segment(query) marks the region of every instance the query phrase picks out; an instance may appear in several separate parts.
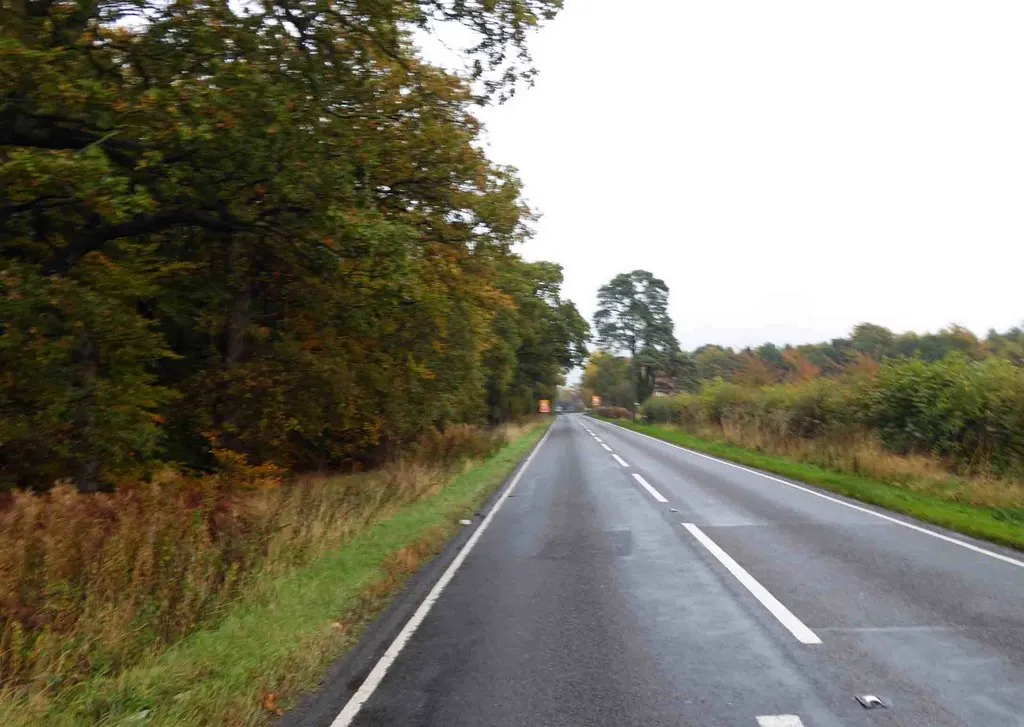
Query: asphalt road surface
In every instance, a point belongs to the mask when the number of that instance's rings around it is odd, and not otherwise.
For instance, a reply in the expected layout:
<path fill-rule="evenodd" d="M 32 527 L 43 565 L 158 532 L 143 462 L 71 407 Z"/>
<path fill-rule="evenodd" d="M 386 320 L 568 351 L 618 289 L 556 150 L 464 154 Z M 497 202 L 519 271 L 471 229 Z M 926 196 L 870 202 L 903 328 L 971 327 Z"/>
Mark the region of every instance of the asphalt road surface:
<path fill-rule="evenodd" d="M 559 417 L 512 488 L 435 588 L 429 609 L 424 605 L 333 724 L 337 727 L 400 725 L 497 727 L 630 726 L 869 727 L 1024 726 L 1024 559 L 1022 555 L 668 445 L 609 424 L 576 415 Z M 858 695 L 876 695 L 886 706 L 868 710 L 855 700 Z"/>

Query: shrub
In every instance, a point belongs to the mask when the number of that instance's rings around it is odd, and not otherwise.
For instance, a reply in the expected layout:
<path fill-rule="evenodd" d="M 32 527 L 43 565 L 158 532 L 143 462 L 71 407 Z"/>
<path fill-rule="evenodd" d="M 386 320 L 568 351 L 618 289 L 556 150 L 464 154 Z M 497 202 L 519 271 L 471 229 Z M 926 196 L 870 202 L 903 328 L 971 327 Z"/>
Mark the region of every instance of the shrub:
<path fill-rule="evenodd" d="M 369 473 L 285 481 L 273 465 L 250 466 L 239 453 L 217 449 L 218 475 L 195 477 L 166 469 L 150 482 L 121 482 L 113 493 L 84 494 L 64 483 L 43 494 L 21 491 L 9 494 L 0 515 L 0 690 L 18 685 L 55 686 L 100 671 L 114 673 L 146 653 L 166 647 L 215 617 L 259 571 L 276 571 L 298 565 L 328 549 L 397 506 L 438 491 L 455 461 L 487 456 L 517 432 L 511 427 L 493 430 L 459 426 L 426 432 L 413 455 Z"/>
<path fill-rule="evenodd" d="M 483 428 L 466 424 L 456 424 L 441 430 L 434 428 L 428 429 L 413 446 L 411 453 L 413 459 L 423 463 L 448 465 L 461 460 L 485 458 L 495 452 L 508 442 L 502 429 Z"/>
<path fill-rule="evenodd" d="M 751 402 L 754 411 L 752 416 L 762 426 L 779 435 L 810 439 L 849 434 L 859 423 L 859 408 L 856 404 L 857 395 L 847 382 L 830 379 L 816 379 L 803 384 L 787 384 L 764 388 Z"/>
<path fill-rule="evenodd" d="M 784 454 L 796 454 L 830 466 L 858 449 L 876 460 L 881 453 L 879 443 L 892 454 L 937 456 L 946 467 L 964 472 L 1020 475 L 1024 470 L 1024 371 L 1005 360 L 992 358 L 976 362 L 958 352 L 932 364 L 915 358 L 887 361 L 876 374 L 784 384 L 757 388 L 719 381 L 707 384 L 699 393 L 650 399 L 642 410 L 648 422 L 673 424 L 700 436 L 723 437 L 734 443 Z M 901 468 L 889 462 L 878 471 L 893 472 Z M 853 459 L 854 470 L 864 460 Z"/>
<path fill-rule="evenodd" d="M 596 409 L 597 415 L 605 418 L 616 419 L 633 419 L 633 414 L 630 410 L 623 407 L 615 406 L 610 407 L 600 407 Z"/>
<path fill-rule="evenodd" d="M 115 669 L 144 651 L 173 641 L 210 616 L 234 594 L 242 578 L 255 566 L 275 518 L 265 502 L 275 498 L 277 483 L 270 480 L 246 496 L 224 494 L 218 484 L 167 473 L 151 484 L 123 485 L 116 494 L 85 495 L 64 484 L 41 496 L 19 491 L 0 518 L 0 681 L 63 680 L 83 669 Z"/>
<path fill-rule="evenodd" d="M 668 423 L 689 428 L 697 425 L 703 421 L 704 417 L 703 403 L 699 396 L 694 394 L 681 394 L 672 396 L 658 397 L 652 397 L 644 406 L 642 412 L 645 420 L 655 423 Z"/>
<path fill-rule="evenodd" d="M 721 426 L 727 420 L 740 419 L 744 417 L 757 394 L 757 390 L 747 388 L 719 380 L 706 385 L 699 394 L 705 421 L 716 426 Z"/>
<path fill-rule="evenodd" d="M 1024 463 L 1024 372 L 1007 361 L 996 359 L 974 362 L 957 352 L 935 363 L 903 359 L 885 364 L 868 396 L 868 419 L 887 447 L 896 452 L 921 452 L 940 456 L 965 469 L 989 468 L 1005 472 L 1020 470 Z"/>

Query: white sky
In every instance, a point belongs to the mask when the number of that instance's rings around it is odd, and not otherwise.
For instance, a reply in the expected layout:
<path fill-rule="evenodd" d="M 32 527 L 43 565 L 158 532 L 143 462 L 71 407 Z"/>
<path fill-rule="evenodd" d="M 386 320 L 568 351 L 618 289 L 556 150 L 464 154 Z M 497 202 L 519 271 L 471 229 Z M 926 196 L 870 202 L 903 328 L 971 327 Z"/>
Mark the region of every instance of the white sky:
<path fill-rule="evenodd" d="M 862 0 L 858 2 L 732 0 L 567 0 L 565 12 L 534 36 L 531 46 L 540 74 L 535 88 L 523 91 L 509 105 L 484 111 L 492 159 L 519 167 L 530 203 L 543 214 L 535 238 L 520 250 L 526 258 L 559 261 L 565 268 L 565 294 L 591 319 L 598 287 L 620 272 L 646 268 L 669 283 L 677 336 L 686 350 L 708 342 L 734 346 L 813 342 L 843 335 L 864 320 L 903 330 L 934 330 L 956 321 L 983 335 L 989 327 L 1004 329 L 1024 319 L 1024 41 L 1024 1 Z"/>

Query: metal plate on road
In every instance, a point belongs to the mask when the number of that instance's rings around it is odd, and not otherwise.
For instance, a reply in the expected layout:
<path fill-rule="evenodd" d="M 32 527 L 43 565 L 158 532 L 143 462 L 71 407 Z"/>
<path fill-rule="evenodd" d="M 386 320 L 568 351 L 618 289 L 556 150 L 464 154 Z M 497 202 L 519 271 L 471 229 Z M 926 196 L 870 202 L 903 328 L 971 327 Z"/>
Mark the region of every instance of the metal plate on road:
<path fill-rule="evenodd" d="M 884 708 L 887 706 L 878 696 L 868 694 L 866 695 L 857 695 L 856 700 L 866 709 L 877 709 Z"/>

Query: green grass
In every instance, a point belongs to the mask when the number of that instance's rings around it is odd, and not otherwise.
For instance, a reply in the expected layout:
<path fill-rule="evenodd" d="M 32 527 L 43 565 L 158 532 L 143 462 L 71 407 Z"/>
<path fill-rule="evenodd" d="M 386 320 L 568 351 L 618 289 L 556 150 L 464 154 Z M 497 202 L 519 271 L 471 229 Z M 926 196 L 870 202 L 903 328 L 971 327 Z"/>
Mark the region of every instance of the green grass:
<path fill-rule="evenodd" d="M 605 419 L 610 422 L 690 449 L 813 485 L 965 534 L 1015 548 L 1024 550 L 1024 523 L 1018 511 L 982 507 L 947 501 L 909 490 L 897 484 L 885 483 L 847 472 L 839 472 L 775 455 L 765 454 L 722 442 L 703 439 L 675 429 L 626 421 Z"/>
<path fill-rule="evenodd" d="M 203 725 L 258 725 L 270 723 L 276 711 L 316 686 L 328 664 L 357 642 L 362 630 L 393 596 L 409 574 L 459 529 L 458 520 L 474 511 L 510 473 L 547 428 L 548 421 L 501 449 L 495 456 L 456 477 L 437 494 L 401 508 L 393 517 L 377 522 L 337 550 L 284 577 L 263 582 L 213 627 L 197 632 L 178 645 L 135 666 L 116 677 L 96 677 L 52 697 L 38 697 L 30 704 L 7 698 L 0 702 L 0 723 L 6 727 L 96 725 L 198 726 Z"/>

